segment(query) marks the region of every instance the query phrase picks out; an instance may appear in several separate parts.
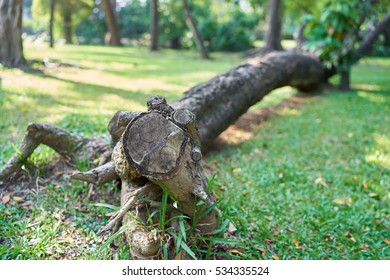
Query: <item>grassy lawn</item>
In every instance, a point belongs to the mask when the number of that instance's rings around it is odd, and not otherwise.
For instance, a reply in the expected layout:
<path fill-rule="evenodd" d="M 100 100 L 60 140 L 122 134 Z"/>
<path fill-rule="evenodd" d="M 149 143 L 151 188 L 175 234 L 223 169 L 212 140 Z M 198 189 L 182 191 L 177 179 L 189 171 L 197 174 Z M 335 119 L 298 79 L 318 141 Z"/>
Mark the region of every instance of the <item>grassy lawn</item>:
<path fill-rule="evenodd" d="M 215 192 L 222 201 L 220 206 L 225 216 L 236 225 L 238 238 L 231 247 L 230 258 L 237 259 L 390 259 L 390 79 L 390 59 L 372 58 L 364 60 L 354 68 L 352 79 L 354 90 L 347 93 L 331 91 L 309 99 L 297 107 L 282 109 L 254 131 L 251 138 L 239 144 L 226 144 L 221 151 L 211 151 L 205 161 L 210 176 L 216 175 Z M 13 144 L 18 145 L 29 122 L 49 122 L 83 135 L 105 135 L 107 123 L 117 110 L 144 110 L 148 96 L 159 94 L 166 96 L 169 101 L 175 100 L 187 89 L 239 63 L 240 57 L 230 54 L 214 54 L 215 61 L 201 61 L 194 52 L 165 50 L 152 54 L 145 49 L 75 46 L 58 47 L 54 50 L 32 45 L 26 48 L 26 56 L 30 59 L 54 58 L 79 64 L 80 68 L 62 67 L 27 73 L 16 70 L 0 69 L 2 92 L 0 96 L 0 167 L 14 151 Z M 129 259 L 129 250 L 125 244 L 119 243 L 119 249 L 103 248 L 104 238 L 96 234 L 107 221 L 107 215 L 111 210 L 95 203 L 119 204 L 119 190 L 110 184 L 94 190 L 89 198 L 87 184 L 74 181 L 64 184 L 46 181 L 41 177 L 32 189 L 26 190 L 16 185 L 12 191 L 2 194 L 0 205 L 0 257 L 4 259 Z M 285 88 L 268 95 L 256 108 L 271 106 L 294 94 L 294 90 Z M 48 148 L 41 147 L 32 159 L 33 163 L 41 167 L 55 156 Z"/>

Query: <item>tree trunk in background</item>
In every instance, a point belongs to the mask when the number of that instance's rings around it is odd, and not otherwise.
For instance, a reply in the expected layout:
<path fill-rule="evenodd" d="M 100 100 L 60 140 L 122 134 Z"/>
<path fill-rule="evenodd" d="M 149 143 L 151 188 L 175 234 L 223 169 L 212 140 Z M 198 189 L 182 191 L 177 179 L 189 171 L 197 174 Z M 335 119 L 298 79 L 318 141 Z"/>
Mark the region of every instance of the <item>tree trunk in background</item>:
<path fill-rule="evenodd" d="M 390 48 L 390 26 L 386 26 L 384 32 L 383 30 L 384 40 L 384 46 L 388 48 Z"/>
<path fill-rule="evenodd" d="M 0 63 L 8 67 L 18 67 L 22 68 L 27 67 L 27 64 L 23 54 L 22 31 L 22 0 L 0 0 Z"/>
<path fill-rule="evenodd" d="M 306 27 L 308 23 L 308 21 L 305 21 L 299 25 L 295 30 L 293 34 L 293 37 L 296 42 L 296 48 L 298 51 L 302 51 L 303 50 L 303 46 L 307 40 L 304 35 L 304 30 Z"/>
<path fill-rule="evenodd" d="M 50 11 L 49 28 L 49 44 L 50 48 L 53 48 L 54 46 L 53 26 L 54 22 L 54 16 L 55 6 L 56 0 L 50 0 Z"/>
<path fill-rule="evenodd" d="M 175 49 L 180 49 L 182 48 L 181 41 L 179 36 L 176 37 L 172 39 L 171 38 L 170 44 L 170 48 Z"/>
<path fill-rule="evenodd" d="M 105 21 L 109 32 L 109 44 L 113 46 L 121 46 L 119 31 L 113 6 L 110 2 L 110 0 L 102 0 L 102 5 L 105 16 Z M 105 41 L 105 43 L 108 43 L 106 40 Z"/>
<path fill-rule="evenodd" d="M 153 51 L 157 51 L 158 49 L 158 39 L 159 31 L 158 29 L 159 25 L 158 23 L 159 19 L 158 4 L 158 0 L 152 0 L 151 3 L 151 25 L 150 30 L 151 40 L 151 44 L 150 49 Z"/>
<path fill-rule="evenodd" d="M 207 51 L 204 45 L 202 36 L 200 32 L 197 27 L 195 20 L 192 15 L 190 9 L 189 3 L 188 0 L 183 0 L 183 7 L 184 9 L 186 22 L 194 37 L 195 42 L 202 58 L 206 59 L 210 59 Z"/>
<path fill-rule="evenodd" d="M 340 72 L 340 76 L 339 89 L 342 90 L 347 91 L 351 89 L 350 84 L 351 69 L 352 65 L 358 61 L 362 57 L 370 53 L 372 49 L 374 43 L 382 32 L 385 32 L 386 28 L 390 25 L 390 10 L 378 24 L 375 29 L 367 33 L 363 39 L 363 40 L 356 51 L 352 56 L 353 58 L 348 67 Z"/>
<path fill-rule="evenodd" d="M 349 91 L 351 89 L 350 86 L 350 69 L 345 69 L 340 72 L 340 76 L 339 89 L 345 91 Z"/>
<path fill-rule="evenodd" d="M 283 49 L 281 42 L 281 36 L 282 22 L 281 24 L 282 16 L 282 0 L 269 0 L 269 6 L 267 16 L 267 30 L 265 34 L 264 40 L 265 42 L 264 53 L 275 51 L 282 51 Z"/>
<path fill-rule="evenodd" d="M 65 38 L 66 44 L 72 44 L 72 12 L 70 8 L 69 7 L 65 7 L 65 9 L 63 12 L 63 25 Z"/>

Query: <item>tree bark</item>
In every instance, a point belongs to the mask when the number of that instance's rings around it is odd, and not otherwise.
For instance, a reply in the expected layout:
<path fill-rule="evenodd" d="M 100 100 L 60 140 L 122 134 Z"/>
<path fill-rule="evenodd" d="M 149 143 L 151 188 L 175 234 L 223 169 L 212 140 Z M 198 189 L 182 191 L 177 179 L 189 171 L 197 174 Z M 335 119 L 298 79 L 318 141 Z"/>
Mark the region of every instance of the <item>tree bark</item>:
<path fill-rule="evenodd" d="M 351 89 L 350 86 L 350 69 L 343 69 L 340 73 L 340 78 L 339 89 L 345 91 L 349 91 Z"/>
<path fill-rule="evenodd" d="M 158 49 L 158 45 L 159 29 L 158 31 L 159 23 L 158 25 L 159 17 L 158 4 L 158 0 L 152 0 L 151 3 L 151 24 L 150 28 L 151 40 L 151 45 L 150 47 L 151 51 L 157 51 Z"/>
<path fill-rule="evenodd" d="M 193 16 L 192 16 L 188 0 L 183 0 L 183 6 L 187 25 L 191 31 L 194 37 L 195 42 L 198 50 L 199 50 L 200 54 L 203 59 L 210 59 L 210 58 L 206 49 L 204 45 L 203 39 L 201 33 L 197 27 L 196 22 Z"/>
<path fill-rule="evenodd" d="M 50 48 L 53 48 L 54 46 L 54 40 L 53 29 L 54 19 L 56 0 L 50 0 L 50 10 L 49 27 L 49 44 Z"/>
<path fill-rule="evenodd" d="M 116 19 L 115 13 L 112 6 L 110 2 L 110 0 L 102 0 L 102 6 L 104 11 L 106 24 L 109 32 L 109 44 L 113 46 L 121 46 L 119 30 Z"/>
<path fill-rule="evenodd" d="M 22 0 L 0 0 L 0 63 L 8 67 L 16 67 L 23 68 L 27 67 L 27 64 L 23 54 L 22 29 Z"/>
<path fill-rule="evenodd" d="M 282 14 L 282 0 L 269 0 L 269 6 L 267 16 L 267 30 L 264 37 L 265 45 L 263 52 L 264 53 L 275 51 L 282 51 L 283 49 L 281 44 Z"/>
<path fill-rule="evenodd" d="M 383 32 L 384 38 L 384 46 L 389 49 L 390 49 L 390 26 L 386 26 Z"/>
<path fill-rule="evenodd" d="M 187 109 L 192 111 L 195 115 L 197 120 L 202 147 L 206 148 L 214 139 L 253 105 L 259 101 L 272 90 L 284 86 L 291 86 L 303 90 L 310 90 L 320 85 L 325 79 L 325 73 L 322 64 L 316 59 L 306 55 L 286 52 L 272 53 L 262 58 L 256 58 L 249 60 L 234 68 L 218 76 L 207 82 L 194 87 L 185 93 L 183 98 L 173 103 L 172 107 L 176 109 Z"/>
<path fill-rule="evenodd" d="M 70 7 L 65 6 L 64 8 L 63 15 L 63 24 L 65 39 L 65 43 L 67 44 L 71 44 L 73 43 L 72 36 L 72 11 Z"/>
<path fill-rule="evenodd" d="M 118 213 L 106 226 L 103 231 L 111 229 L 128 211 L 144 223 L 137 222 L 134 218 L 127 217 L 126 223 L 135 224 L 126 232 L 133 258 L 142 259 L 161 258 L 161 243 L 151 236 L 150 231 L 141 224 L 147 224 L 151 211 L 155 207 L 151 201 L 161 200 L 163 190 L 169 194 L 171 202 L 175 202 L 175 208 L 165 210 L 164 216 L 171 218 L 177 216 L 177 213 L 183 213 L 188 216 L 197 231 L 203 234 L 209 234 L 216 229 L 220 212 L 216 207 L 210 208 L 216 203 L 212 190 L 207 190 L 208 183 L 201 164 L 202 156 L 200 150 L 199 136 L 196 128 L 195 117 L 189 110 L 181 109 L 175 110 L 166 103 L 165 98 L 159 96 L 151 98 L 148 102 L 148 111 L 137 115 L 120 115 L 113 118 L 117 120 L 123 118 L 129 120 L 128 116 L 132 117 L 114 148 L 112 158 L 116 172 L 122 180 L 121 209 Z M 143 200 L 134 200 L 135 192 L 142 192 Z M 172 250 L 169 256 L 174 257 Z M 145 187 L 149 191 L 142 191 Z M 138 207 L 134 209 L 136 202 Z M 115 129 L 111 131 L 119 131 Z"/>

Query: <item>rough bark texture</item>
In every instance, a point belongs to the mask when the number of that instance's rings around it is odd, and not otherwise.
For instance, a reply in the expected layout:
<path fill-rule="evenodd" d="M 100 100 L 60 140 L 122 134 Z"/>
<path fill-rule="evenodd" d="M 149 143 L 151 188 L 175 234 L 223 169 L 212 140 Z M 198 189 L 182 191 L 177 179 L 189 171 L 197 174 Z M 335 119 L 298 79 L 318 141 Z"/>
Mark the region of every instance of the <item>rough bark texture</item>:
<path fill-rule="evenodd" d="M 8 67 L 18 67 L 23 68 L 27 66 L 26 61 L 23 54 L 23 47 L 21 35 L 22 35 L 22 0 L 0 0 L 0 63 Z"/>
<path fill-rule="evenodd" d="M 176 202 L 176 211 L 169 210 L 163 215 L 175 217 L 175 212 L 186 214 L 196 225 L 196 229 L 203 234 L 208 234 L 215 230 L 218 224 L 219 210 L 215 207 L 207 214 L 201 214 L 216 201 L 211 190 L 206 193 L 208 183 L 201 164 L 202 155 L 201 155 L 199 138 L 195 123 L 195 117 L 189 110 L 181 109 L 175 110 L 166 103 L 165 98 L 157 96 L 150 99 L 148 103 L 148 111 L 137 115 L 127 115 L 122 113 L 115 115 L 111 123 L 129 122 L 114 148 L 112 158 L 116 171 L 122 182 L 121 209 L 103 230 L 104 231 L 111 229 L 123 218 L 128 211 L 132 212 L 132 217 L 125 217 L 125 223 L 132 225 L 126 232 L 133 258 L 141 259 L 160 258 L 161 243 L 143 226 L 134 217 L 146 224 L 149 216 L 146 208 L 150 212 L 155 206 L 149 202 L 162 198 L 162 188 L 169 193 L 170 198 Z M 145 200 L 133 199 L 137 195 L 141 195 Z M 118 132 L 118 128 L 110 131 Z M 204 204 L 197 204 L 201 200 Z"/>
<path fill-rule="evenodd" d="M 194 87 L 185 93 L 184 97 L 172 104 L 175 109 L 187 109 L 192 111 L 195 115 L 198 123 L 201 142 L 203 147 L 207 147 L 217 136 L 249 109 L 249 107 L 255 104 L 271 91 L 276 88 L 289 85 L 304 90 L 309 90 L 314 88 L 321 84 L 324 80 L 324 69 L 321 63 L 317 60 L 309 56 L 303 54 L 283 52 L 272 53 L 262 58 L 258 58 L 252 59 L 218 76 L 207 82 Z"/>
<path fill-rule="evenodd" d="M 264 39 L 266 44 L 262 52 L 280 51 L 284 50 L 281 44 L 281 33 L 282 25 L 281 21 L 282 17 L 281 18 L 282 8 L 282 0 L 269 0 L 269 6 L 267 16 L 267 30 Z"/>
<path fill-rule="evenodd" d="M 158 49 L 158 38 L 159 32 L 158 28 L 159 24 L 158 23 L 159 19 L 158 4 L 158 0 L 152 0 L 151 3 L 151 25 L 150 29 L 151 39 L 151 47 L 150 47 L 152 51 L 157 51 Z"/>
<path fill-rule="evenodd" d="M 186 22 L 193 35 L 198 51 L 199 50 L 201 57 L 205 59 L 209 59 L 209 56 L 204 44 L 202 36 L 198 28 L 197 27 L 196 22 L 191 13 L 189 2 L 188 0 L 183 0 L 183 5 L 185 16 Z"/>
<path fill-rule="evenodd" d="M 110 2 L 110 0 L 102 0 L 102 5 L 104 12 L 105 16 L 105 20 L 109 33 L 109 39 L 110 45 L 115 46 L 121 46 L 119 31 L 119 30 L 116 19 L 114 10 Z"/>

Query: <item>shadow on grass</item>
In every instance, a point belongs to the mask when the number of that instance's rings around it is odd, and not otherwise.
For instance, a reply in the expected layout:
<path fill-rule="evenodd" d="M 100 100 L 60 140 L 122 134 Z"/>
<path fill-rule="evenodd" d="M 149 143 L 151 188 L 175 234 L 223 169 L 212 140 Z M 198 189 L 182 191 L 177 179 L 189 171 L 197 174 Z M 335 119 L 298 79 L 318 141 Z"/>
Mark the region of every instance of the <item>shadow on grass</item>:
<path fill-rule="evenodd" d="M 42 78 L 46 78 L 55 80 L 67 83 L 72 85 L 74 92 L 80 93 L 80 98 L 87 97 L 91 97 L 96 98 L 96 95 L 104 95 L 106 94 L 111 95 L 115 95 L 132 101 L 139 102 L 142 106 L 147 101 L 150 95 L 139 91 L 133 92 L 114 87 L 93 84 L 81 82 L 77 82 L 69 79 L 60 78 L 52 75 L 40 72 L 33 72 L 30 74 L 36 75 Z"/>

